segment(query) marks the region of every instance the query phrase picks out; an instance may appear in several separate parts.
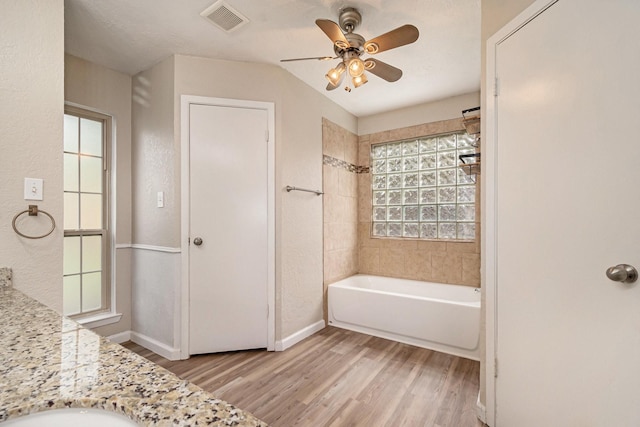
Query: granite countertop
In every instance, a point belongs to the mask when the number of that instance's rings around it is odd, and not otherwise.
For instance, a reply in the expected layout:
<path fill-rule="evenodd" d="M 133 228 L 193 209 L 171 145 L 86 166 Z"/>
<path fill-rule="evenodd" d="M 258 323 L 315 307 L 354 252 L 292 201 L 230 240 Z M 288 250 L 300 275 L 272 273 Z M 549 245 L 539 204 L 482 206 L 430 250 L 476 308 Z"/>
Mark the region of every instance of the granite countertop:
<path fill-rule="evenodd" d="M 208 393 L 153 363 L 64 317 L 13 288 L 0 286 L 0 422 L 30 413 L 66 407 L 99 408 L 124 414 L 142 426 L 268 426 L 252 415 L 212 396 Z"/>

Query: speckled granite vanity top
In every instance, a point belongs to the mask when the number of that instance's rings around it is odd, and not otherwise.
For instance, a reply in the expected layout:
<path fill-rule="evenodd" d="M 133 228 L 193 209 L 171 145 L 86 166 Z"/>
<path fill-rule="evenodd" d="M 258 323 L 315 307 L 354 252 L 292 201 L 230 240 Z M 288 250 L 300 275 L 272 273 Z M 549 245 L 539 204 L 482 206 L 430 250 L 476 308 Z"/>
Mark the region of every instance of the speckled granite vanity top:
<path fill-rule="evenodd" d="M 52 310 L 10 287 L 0 287 L 0 422 L 23 415 L 44 410 L 68 407 L 100 408 L 124 414 L 144 426 L 263 426 L 267 425 L 246 412 L 212 396 L 208 393 L 147 360 L 61 316 Z"/>

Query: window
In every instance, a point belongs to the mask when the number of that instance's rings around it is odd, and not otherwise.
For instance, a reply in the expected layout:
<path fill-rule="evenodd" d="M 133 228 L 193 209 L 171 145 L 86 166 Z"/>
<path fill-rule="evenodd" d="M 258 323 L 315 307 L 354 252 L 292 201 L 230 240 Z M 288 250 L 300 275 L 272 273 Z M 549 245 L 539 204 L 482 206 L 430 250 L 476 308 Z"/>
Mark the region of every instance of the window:
<path fill-rule="evenodd" d="M 372 237 L 381 237 L 433 239 L 470 240 L 475 239 L 475 180 L 458 167 L 458 155 L 475 153 L 473 137 L 464 132 L 446 134 L 371 145 L 372 173 L 372 214 L 373 218 Z"/>
<path fill-rule="evenodd" d="M 64 222 L 63 314 L 70 316 L 93 314 L 110 309 L 110 246 L 108 204 L 109 197 L 108 159 L 111 122 L 110 117 L 88 111 L 67 107 L 64 117 Z"/>

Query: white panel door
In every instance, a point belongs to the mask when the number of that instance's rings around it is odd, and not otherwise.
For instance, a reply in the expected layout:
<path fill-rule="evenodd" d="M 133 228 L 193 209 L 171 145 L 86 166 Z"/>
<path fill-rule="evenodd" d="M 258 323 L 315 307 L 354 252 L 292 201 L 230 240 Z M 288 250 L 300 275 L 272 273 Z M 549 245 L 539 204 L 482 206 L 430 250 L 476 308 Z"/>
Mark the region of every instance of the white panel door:
<path fill-rule="evenodd" d="M 640 17 L 639 0 L 561 0 L 496 46 L 496 70 L 499 91 L 495 101 L 496 121 L 496 293 L 496 425 L 500 427 L 579 426 L 640 426 L 640 283 L 624 284 L 607 279 L 605 269 L 624 262 L 640 269 L 640 137 L 640 39 L 637 28 Z"/>
<path fill-rule="evenodd" d="M 189 309 L 189 354 L 195 354 L 267 347 L 268 220 L 267 203 L 267 143 L 268 115 L 266 110 L 260 109 L 191 104 L 189 108 L 190 184 Z"/>

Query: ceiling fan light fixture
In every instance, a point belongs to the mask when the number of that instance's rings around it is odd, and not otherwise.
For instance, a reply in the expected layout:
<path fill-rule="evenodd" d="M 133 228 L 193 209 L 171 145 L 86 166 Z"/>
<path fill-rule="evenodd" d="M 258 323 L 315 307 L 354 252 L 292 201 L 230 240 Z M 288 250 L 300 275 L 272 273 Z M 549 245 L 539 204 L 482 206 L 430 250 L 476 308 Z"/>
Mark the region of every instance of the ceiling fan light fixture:
<path fill-rule="evenodd" d="M 357 88 L 363 85 L 369 81 L 364 73 L 359 76 L 354 77 L 352 78 L 352 82 L 354 87 Z"/>
<path fill-rule="evenodd" d="M 359 58 L 353 58 L 349 63 L 349 74 L 353 77 L 361 76 L 363 73 L 365 69 L 365 65 L 363 61 Z"/>
<path fill-rule="evenodd" d="M 373 42 L 366 42 L 364 46 L 364 50 L 369 54 L 374 54 L 378 52 L 379 50 L 379 46 L 377 43 Z"/>
<path fill-rule="evenodd" d="M 326 75 L 325 76 L 330 83 L 335 86 L 337 86 L 340 84 L 342 75 L 345 70 L 345 65 L 341 62 L 334 68 L 330 69 Z"/>

